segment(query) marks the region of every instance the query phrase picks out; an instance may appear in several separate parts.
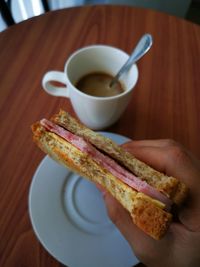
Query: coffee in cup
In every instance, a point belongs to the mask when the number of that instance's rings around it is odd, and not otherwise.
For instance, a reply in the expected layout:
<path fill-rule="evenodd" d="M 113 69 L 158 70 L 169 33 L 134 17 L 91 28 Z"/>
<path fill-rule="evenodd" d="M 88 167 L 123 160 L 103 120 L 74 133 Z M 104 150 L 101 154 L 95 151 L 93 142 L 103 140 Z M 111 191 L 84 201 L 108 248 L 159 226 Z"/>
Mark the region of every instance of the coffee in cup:
<path fill-rule="evenodd" d="M 97 78 L 103 74 L 103 84 L 107 83 L 107 79 L 110 80 L 114 77 L 130 56 L 126 52 L 114 47 L 103 45 L 94 45 L 82 48 L 72 54 L 65 63 L 64 71 L 48 71 L 44 76 L 42 82 L 43 89 L 48 93 L 54 96 L 60 96 L 69 98 L 76 113 L 80 120 L 87 126 L 92 129 L 97 130 L 103 129 L 111 125 L 118 120 L 126 108 L 131 98 L 133 90 L 138 78 L 138 70 L 136 65 L 134 64 L 127 73 L 123 74 L 119 81 L 118 87 L 115 92 L 110 95 L 111 93 L 100 92 L 100 87 L 97 86 Z M 82 85 L 85 81 L 90 84 L 93 83 L 91 92 L 85 92 Z M 52 82 L 58 82 L 64 84 L 64 87 L 58 87 L 52 84 Z M 95 80 L 95 83 L 90 81 L 91 78 Z"/>
<path fill-rule="evenodd" d="M 82 92 L 89 95 L 97 97 L 109 97 L 113 96 L 118 95 L 124 92 L 124 89 L 122 84 L 118 81 L 111 86 L 110 85 L 110 84 L 114 77 L 112 75 L 105 73 L 99 72 L 95 72 L 86 75 L 80 78 L 75 85 L 76 88 Z"/>

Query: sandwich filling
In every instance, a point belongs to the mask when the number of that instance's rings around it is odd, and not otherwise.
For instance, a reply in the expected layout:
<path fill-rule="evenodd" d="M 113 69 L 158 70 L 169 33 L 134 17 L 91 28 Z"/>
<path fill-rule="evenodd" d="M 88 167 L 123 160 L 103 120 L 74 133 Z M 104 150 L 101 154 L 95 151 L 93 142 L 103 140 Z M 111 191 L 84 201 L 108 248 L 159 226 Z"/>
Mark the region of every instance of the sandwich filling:
<path fill-rule="evenodd" d="M 143 193 L 155 199 L 160 201 L 166 205 L 166 210 L 170 210 L 171 204 L 172 206 L 172 201 L 163 194 L 150 185 L 145 181 L 143 181 L 130 172 L 120 165 L 114 160 L 108 156 L 104 154 L 98 150 L 91 144 L 81 137 L 74 134 L 52 122 L 46 119 L 41 119 L 40 123 L 46 130 L 56 134 L 74 146 L 81 151 L 92 157 L 97 163 L 116 177 L 129 186 L 135 190 Z"/>

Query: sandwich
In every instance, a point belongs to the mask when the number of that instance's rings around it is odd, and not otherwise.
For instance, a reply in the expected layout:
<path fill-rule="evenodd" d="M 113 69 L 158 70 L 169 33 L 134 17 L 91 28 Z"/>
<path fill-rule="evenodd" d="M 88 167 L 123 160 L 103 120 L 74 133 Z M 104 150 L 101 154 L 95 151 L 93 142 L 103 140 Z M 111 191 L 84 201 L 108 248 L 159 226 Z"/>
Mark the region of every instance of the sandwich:
<path fill-rule="evenodd" d="M 136 158 L 130 153 L 114 142 L 110 139 L 88 128 L 64 111 L 60 110 L 58 114 L 54 115 L 50 120 L 42 119 L 31 126 L 33 134 L 33 139 L 37 146 L 52 158 L 66 167 L 106 189 L 112 196 L 118 200 L 125 209 L 129 212 L 134 224 L 136 225 L 147 234 L 158 240 L 162 238 L 166 232 L 172 220 L 171 206 L 180 205 L 185 200 L 188 190 L 185 184 L 176 178 L 162 173 L 154 169 Z"/>

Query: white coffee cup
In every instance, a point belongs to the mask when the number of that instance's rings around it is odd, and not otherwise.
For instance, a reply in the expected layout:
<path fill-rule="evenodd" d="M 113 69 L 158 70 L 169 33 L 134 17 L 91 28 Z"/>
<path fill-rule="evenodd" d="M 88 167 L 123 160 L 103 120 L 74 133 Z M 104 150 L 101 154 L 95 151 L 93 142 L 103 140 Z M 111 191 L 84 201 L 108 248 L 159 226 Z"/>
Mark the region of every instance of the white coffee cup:
<path fill-rule="evenodd" d="M 116 74 L 129 57 L 129 55 L 120 49 L 114 47 L 103 45 L 93 45 L 91 46 L 85 47 L 73 53 L 68 59 L 65 64 L 64 70 L 63 72 L 57 71 L 50 71 L 45 74 L 42 81 L 42 86 L 46 92 L 54 96 L 66 97 L 70 99 L 73 107 L 78 117 L 84 124 L 92 129 L 97 130 L 103 129 L 111 125 L 118 120 L 126 108 L 131 98 L 133 89 L 138 79 L 138 70 L 136 65 L 134 64 L 128 72 L 122 76 L 120 81 L 123 86 L 124 90 L 122 93 L 114 96 L 104 97 L 97 97 L 86 94 L 77 89 L 74 84 L 84 76 L 91 73 L 97 72 L 101 72 L 109 74 L 113 76 Z M 52 84 L 53 81 L 63 83 L 65 86 L 61 88 Z"/>

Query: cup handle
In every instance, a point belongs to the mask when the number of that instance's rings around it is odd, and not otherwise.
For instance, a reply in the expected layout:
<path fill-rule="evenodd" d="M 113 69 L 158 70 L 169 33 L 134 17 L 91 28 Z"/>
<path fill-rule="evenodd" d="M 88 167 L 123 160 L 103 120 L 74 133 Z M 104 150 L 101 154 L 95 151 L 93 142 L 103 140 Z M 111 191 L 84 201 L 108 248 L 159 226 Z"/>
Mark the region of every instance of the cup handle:
<path fill-rule="evenodd" d="M 42 80 L 42 85 L 44 90 L 49 94 L 54 96 L 65 97 L 69 98 L 69 90 L 67 90 L 66 83 L 66 74 L 62 72 L 58 71 L 50 71 L 46 73 L 45 74 Z M 56 86 L 50 83 L 54 81 L 61 83 L 66 85 L 63 87 Z"/>

